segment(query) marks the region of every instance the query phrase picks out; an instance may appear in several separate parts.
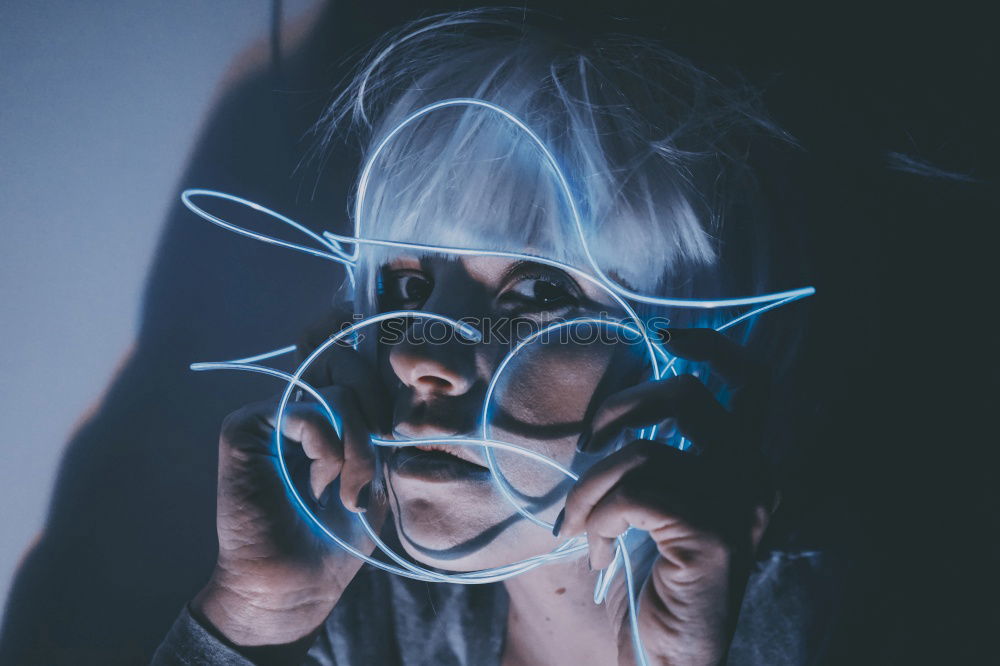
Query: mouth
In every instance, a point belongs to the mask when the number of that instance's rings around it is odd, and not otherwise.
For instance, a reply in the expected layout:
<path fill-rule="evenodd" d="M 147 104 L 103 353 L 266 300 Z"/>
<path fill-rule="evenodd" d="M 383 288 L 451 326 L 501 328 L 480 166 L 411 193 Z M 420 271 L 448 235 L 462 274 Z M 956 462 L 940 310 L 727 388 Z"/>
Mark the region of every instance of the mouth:
<path fill-rule="evenodd" d="M 393 472 L 399 477 L 419 479 L 430 481 L 489 481 L 491 474 L 489 469 L 475 461 L 466 447 L 452 446 L 434 443 L 395 448 L 387 461 Z"/>
<path fill-rule="evenodd" d="M 417 444 L 412 448 L 427 452 L 438 452 L 447 454 L 453 456 L 471 464 L 481 467 L 486 467 L 468 446 L 452 445 L 435 442 L 436 443 Z"/>

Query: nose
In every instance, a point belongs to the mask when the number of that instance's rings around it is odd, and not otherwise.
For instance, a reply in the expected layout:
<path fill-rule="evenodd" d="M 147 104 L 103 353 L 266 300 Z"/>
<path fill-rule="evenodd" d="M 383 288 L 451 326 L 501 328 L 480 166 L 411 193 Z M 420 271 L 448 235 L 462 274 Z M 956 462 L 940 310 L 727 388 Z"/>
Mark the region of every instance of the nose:
<path fill-rule="evenodd" d="M 414 322 L 405 339 L 392 347 L 389 354 L 390 365 L 397 377 L 421 398 L 429 398 L 435 396 L 458 396 L 467 393 L 475 382 L 475 363 L 473 351 L 469 345 L 452 340 L 436 342 L 423 339 L 423 322 Z"/>

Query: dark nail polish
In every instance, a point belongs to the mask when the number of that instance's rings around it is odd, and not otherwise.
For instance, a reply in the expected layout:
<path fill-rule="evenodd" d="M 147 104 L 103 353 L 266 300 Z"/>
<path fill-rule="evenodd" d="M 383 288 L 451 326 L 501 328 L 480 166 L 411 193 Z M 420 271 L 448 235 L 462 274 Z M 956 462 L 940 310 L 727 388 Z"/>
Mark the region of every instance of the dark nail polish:
<path fill-rule="evenodd" d="M 592 433 L 587 429 L 582 432 L 577 442 L 576 446 L 577 452 L 585 452 L 590 442 L 591 436 L 592 438 Z"/>
<path fill-rule="evenodd" d="M 552 532 L 553 536 L 558 536 L 565 518 L 565 508 L 560 511 L 555 520 L 553 525 Z"/>
<path fill-rule="evenodd" d="M 359 511 L 363 512 L 367 510 L 370 501 L 371 491 L 371 482 L 367 482 L 362 488 L 357 496 L 356 505 Z"/>

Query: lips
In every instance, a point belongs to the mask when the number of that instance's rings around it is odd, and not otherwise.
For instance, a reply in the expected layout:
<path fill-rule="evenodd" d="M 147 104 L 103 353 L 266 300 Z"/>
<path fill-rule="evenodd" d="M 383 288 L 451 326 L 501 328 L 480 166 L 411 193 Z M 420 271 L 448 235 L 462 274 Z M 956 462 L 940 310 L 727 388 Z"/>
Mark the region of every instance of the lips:
<path fill-rule="evenodd" d="M 466 481 L 489 482 L 491 474 L 488 468 L 452 453 L 461 447 L 449 447 L 442 445 L 420 445 L 395 448 L 387 463 L 396 476 L 435 482 Z"/>
<path fill-rule="evenodd" d="M 393 411 L 393 437 L 397 442 L 411 444 L 393 449 L 394 453 L 387 461 L 399 476 L 436 480 L 477 479 L 489 479 L 490 475 L 480 447 L 448 444 L 447 439 L 467 436 L 475 431 L 476 397 L 472 392 L 460 396 L 425 399 L 411 393 L 397 396 Z"/>
<path fill-rule="evenodd" d="M 430 444 L 416 444 L 414 448 L 427 452 L 441 452 L 458 458 L 462 460 L 480 467 L 485 467 L 484 462 L 474 454 L 471 448 L 467 446 L 453 445 L 438 443 Z"/>

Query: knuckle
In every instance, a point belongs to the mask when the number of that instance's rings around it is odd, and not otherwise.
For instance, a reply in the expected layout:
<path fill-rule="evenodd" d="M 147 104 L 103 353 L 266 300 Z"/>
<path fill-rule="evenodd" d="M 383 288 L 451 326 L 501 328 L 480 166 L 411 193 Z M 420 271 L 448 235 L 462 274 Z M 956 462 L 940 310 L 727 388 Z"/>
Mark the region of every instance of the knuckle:
<path fill-rule="evenodd" d="M 236 433 L 241 427 L 246 418 L 242 409 L 240 409 L 225 416 L 221 425 L 221 432 L 224 437 L 228 437 Z"/>
<path fill-rule="evenodd" d="M 239 408 L 224 417 L 221 427 L 221 434 L 224 439 L 233 440 L 248 434 L 259 427 L 263 419 L 264 410 L 271 403 L 258 403 Z"/>

